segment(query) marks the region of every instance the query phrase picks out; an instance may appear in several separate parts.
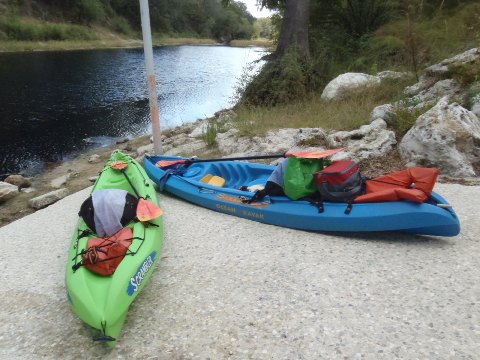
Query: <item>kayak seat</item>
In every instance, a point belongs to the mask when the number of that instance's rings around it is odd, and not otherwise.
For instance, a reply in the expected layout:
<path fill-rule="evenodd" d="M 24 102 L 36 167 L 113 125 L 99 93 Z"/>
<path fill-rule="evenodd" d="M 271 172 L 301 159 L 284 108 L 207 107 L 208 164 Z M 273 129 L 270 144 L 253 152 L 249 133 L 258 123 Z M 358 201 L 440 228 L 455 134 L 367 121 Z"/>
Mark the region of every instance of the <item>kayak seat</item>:
<path fill-rule="evenodd" d="M 241 186 L 249 184 L 254 178 L 256 185 L 264 179 L 265 179 L 264 184 L 271 173 L 271 170 L 261 167 L 261 164 L 254 164 L 249 168 L 247 168 L 240 166 L 235 162 L 229 161 L 231 162 L 225 162 L 211 163 L 204 173 L 204 175 L 209 173 L 226 179 L 225 187 L 235 189 Z"/>
<path fill-rule="evenodd" d="M 222 187 L 225 185 L 226 181 L 225 179 L 219 176 L 214 175 L 210 174 L 206 174 L 200 181 L 200 182 L 214 186 L 217 186 Z"/>

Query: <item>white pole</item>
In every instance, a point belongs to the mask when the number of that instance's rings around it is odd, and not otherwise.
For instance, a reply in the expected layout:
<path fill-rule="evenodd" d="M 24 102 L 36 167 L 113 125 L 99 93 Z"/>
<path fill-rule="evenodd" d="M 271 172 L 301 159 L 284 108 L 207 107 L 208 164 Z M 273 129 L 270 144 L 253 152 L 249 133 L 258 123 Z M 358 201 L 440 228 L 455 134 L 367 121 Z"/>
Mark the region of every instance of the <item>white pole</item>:
<path fill-rule="evenodd" d="M 141 20 L 143 37 L 145 61 L 149 94 L 149 100 L 152 126 L 154 150 L 157 155 L 161 155 L 162 153 L 161 133 L 158 102 L 156 87 L 156 81 L 154 67 L 152 41 L 150 21 L 148 0 L 140 0 L 140 4 Z"/>

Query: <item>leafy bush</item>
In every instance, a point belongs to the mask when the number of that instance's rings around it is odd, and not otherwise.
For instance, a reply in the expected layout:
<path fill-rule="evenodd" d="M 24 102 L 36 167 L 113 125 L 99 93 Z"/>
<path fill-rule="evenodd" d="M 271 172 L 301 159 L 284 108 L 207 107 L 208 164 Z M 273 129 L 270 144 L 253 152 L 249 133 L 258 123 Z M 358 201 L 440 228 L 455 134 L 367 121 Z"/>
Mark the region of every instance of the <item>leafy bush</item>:
<path fill-rule="evenodd" d="M 101 21 L 105 19 L 106 15 L 105 10 L 101 2 L 94 0 L 80 0 L 77 4 L 79 11 L 80 18 L 84 21 L 88 23 L 92 22 Z"/>
<path fill-rule="evenodd" d="M 393 125 L 394 128 L 399 135 L 404 135 L 416 122 L 419 116 L 420 116 L 432 108 L 433 104 L 432 105 L 420 106 L 420 100 L 413 98 L 408 98 L 403 92 L 394 97 L 394 103 L 396 104 L 394 107 L 395 117 L 395 121 Z"/>
<path fill-rule="evenodd" d="M 467 93 L 467 102 L 466 104 L 467 108 L 471 109 L 474 104 L 480 104 L 480 81 L 479 81 L 470 85 L 470 86 Z"/>
<path fill-rule="evenodd" d="M 111 22 L 111 25 L 114 31 L 127 35 L 131 34 L 132 30 L 130 25 L 126 19 L 122 17 L 114 17 Z"/>
<path fill-rule="evenodd" d="M 216 139 L 218 131 L 218 127 L 216 123 L 213 121 L 208 121 L 206 127 L 205 131 L 202 132 L 202 138 L 203 140 L 209 148 L 216 146 Z"/>
<path fill-rule="evenodd" d="M 472 63 L 458 64 L 460 63 L 453 64 L 448 65 L 448 76 L 456 80 L 461 84 L 465 86 L 473 83 L 480 80 L 480 59 L 478 59 Z"/>
<path fill-rule="evenodd" d="M 416 122 L 419 116 L 423 114 L 427 110 L 423 109 L 414 109 L 403 107 L 396 107 L 395 110 L 395 115 L 396 119 L 394 124 L 394 128 L 400 135 L 404 135 Z"/>
<path fill-rule="evenodd" d="M 262 70 L 245 89 L 241 102 L 250 105 L 262 105 L 271 106 L 282 103 L 286 103 L 307 96 L 307 64 L 305 60 L 301 58 L 299 52 L 292 48 L 282 57 L 278 60 L 273 60 L 266 64 Z"/>

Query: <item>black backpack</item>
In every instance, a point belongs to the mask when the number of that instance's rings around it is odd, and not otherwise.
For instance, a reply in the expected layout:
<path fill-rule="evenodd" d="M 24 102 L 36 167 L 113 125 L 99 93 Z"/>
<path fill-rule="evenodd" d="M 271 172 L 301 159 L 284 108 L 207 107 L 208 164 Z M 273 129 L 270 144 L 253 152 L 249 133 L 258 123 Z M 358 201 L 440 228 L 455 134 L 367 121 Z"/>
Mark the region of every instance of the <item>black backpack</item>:
<path fill-rule="evenodd" d="M 111 193 L 118 192 L 118 196 L 124 198 L 124 205 L 123 210 L 119 212 L 122 214 L 120 219 L 118 219 L 119 223 L 123 226 L 125 226 L 132 221 L 136 219 L 136 210 L 138 202 L 138 199 L 134 196 L 122 190 L 108 189 Z M 96 229 L 95 220 L 95 209 L 93 203 L 92 194 L 84 201 L 80 208 L 78 215 L 83 219 L 85 223 L 94 233 L 98 234 L 100 232 Z"/>
<path fill-rule="evenodd" d="M 332 164 L 314 174 L 314 181 L 321 196 L 321 200 L 325 202 L 350 203 L 358 196 L 365 192 L 365 179 L 361 174 L 358 165 L 353 161 L 347 160 L 333 161 Z"/>

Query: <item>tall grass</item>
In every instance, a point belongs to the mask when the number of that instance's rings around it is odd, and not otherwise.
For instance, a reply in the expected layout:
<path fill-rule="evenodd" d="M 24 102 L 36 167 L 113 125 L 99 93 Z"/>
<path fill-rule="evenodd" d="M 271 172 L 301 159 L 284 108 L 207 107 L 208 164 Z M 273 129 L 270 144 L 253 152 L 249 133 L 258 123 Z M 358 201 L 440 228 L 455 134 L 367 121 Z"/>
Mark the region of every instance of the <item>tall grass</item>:
<path fill-rule="evenodd" d="M 92 40 L 96 38 L 94 33 L 87 28 L 82 26 L 59 23 L 44 22 L 31 19 L 26 20 L 11 16 L 0 16 L 0 34 L 4 34 L 0 38 L 6 40 L 29 41 L 67 40 Z"/>
<path fill-rule="evenodd" d="M 420 62 L 423 66 L 440 61 L 453 55 L 471 48 L 480 46 L 480 3 L 466 4 L 452 12 L 439 12 L 429 18 L 411 19 L 414 33 L 409 35 L 414 36 Z M 366 56 L 371 52 L 371 56 L 379 57 L 386 54 L 385 58 L 395 58 L 396 63 L 408 65 L 408 50 L 406 46 L 402 47 L 401 43 L 406 44 L 409 32 L 409 25 L 406 18 L 389 23 L 379 29 L 365 48 Z M 378 38 L 389 39 L 389 45 L 382 49 L 374 48 Z"/>
<path fill-rule="evenodd" d="M 241 135 L 246 136 L 264 135 L 267 131 L 282 128 L 320 127 L 326 129 L 349 130 L 357 128 L 362 125 L 369 123 L 371 112 L 375 106 L 387 103 L 398 97 L 406 86 L 415 81 L 411 77 L 401 80 L 384 80 L 381 84 L 358 89 L 345 95 L 342 100 L 330 101 L 325 101 L 320 98 L 320 94 L 311 94 L 307 97 L 299 101 L 273 107 L 255 107 L 240 105 L 236 110 L 238 115 L 234 122 Z"/>
<path fill-rule="evenodd" d="M 212 121 L 208 121 L 206 125 L 206 127 L 204 131 L 202 131 L 202 138 L 203 140 L 206 144 L 208 148 L 216 147 L 217 143 L 216 139 L 218 131 L 218 127 L 217 123 Z"/>

